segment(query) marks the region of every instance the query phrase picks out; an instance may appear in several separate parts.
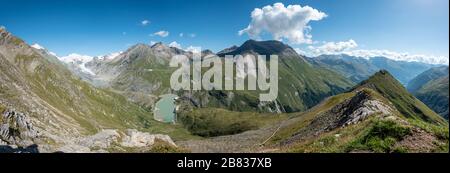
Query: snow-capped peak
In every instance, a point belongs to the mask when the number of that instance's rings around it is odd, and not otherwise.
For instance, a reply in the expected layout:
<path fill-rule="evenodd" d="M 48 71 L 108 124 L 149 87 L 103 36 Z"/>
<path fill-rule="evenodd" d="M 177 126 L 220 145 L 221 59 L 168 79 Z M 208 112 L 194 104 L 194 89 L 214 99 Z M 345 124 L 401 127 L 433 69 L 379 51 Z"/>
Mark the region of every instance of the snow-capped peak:
<path fill-rule="evenodd" d="M 58 57 L 56 53 L 52 52 L 49 52 L 49 54 L 53 56 Z"/>
<path fill-rule="evenodd" d="M 40 45 L 36 43 L 32 44 L 31 47 L 32 47 L 39 50 L 45 50 L 45 48 Z"/>
<path fill-rule="evenodd" d="M 62 62 L 76 66 L 83 72 L 91 75 L 95 75 L 96 74 L 86 67 L 86 63 L 87 63 L 93 60 L 93 57 L 91 56 L 85 55 L 81 55 L 74 53 L 73 53 L 66 56 L 59 58 Z"/>
<path fill-rule="evenodd" d="M 72 53 L 67 56 L 61 57 L 60 60 L 66 63 L 85 63 L 89 62 L 93 60 L 93 57 L 92 56 L 76 54 L 77 53 Z"/>
<path fill-rule="evenodd" d="M 103 56 L 99 56 L 98 59 L 104 61 L 115 59 L 116 57 L 123 53 L 121 50 L 120 52 L 116 52 L 108 54 Z"/>

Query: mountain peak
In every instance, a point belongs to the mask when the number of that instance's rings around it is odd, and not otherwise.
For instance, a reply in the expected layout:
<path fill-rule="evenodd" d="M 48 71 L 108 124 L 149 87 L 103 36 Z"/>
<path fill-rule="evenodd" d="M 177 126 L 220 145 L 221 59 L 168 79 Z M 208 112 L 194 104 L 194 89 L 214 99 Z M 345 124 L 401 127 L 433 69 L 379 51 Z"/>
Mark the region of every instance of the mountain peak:
<path fill-rule="evenodd" d="M 207 49 L 200 52 L 202 53 L 200 54 L 205 55 L 210 55 L 215 53 L 209 49 Z"/>
<path fill-rule="evenodd" d="M 280 55 L 280 54 L 288 56 L 298 56 L 294 50 L 289 46 L 279 41 L 274 40 L 262 41 L 258 41 L 250 39 L 246 41 L 239 47 L 233 49 L 228 47 L 229 51 L 222 51 L 217 55 L 222 56 L 223 56 L 227 54 L 232 55 L 254 53 L 261 55 L 268 55 L 266 56 L 277 54 L 275 55 Z"/>
<path fill-rule="evenodd" d="M 358 90 L 366 88 L 372 89 L 376 91 L 391 102 L 399 111 L 404 117 L 409 118 L 420 119 L 431 123 L 442 124 L 446 122 L 438 115 L 426 106 L 406 90 L 401 83 L 394 78 L 387 70 L 380 70 L 373 75 L 368 79 L 362 82 L 357 86 L 355 90 Z"/>
<path fill-rule="evenodd" d="M 404 88 L 401 83 L 394 78 L 387 70 L 383 69 L 381 70 L 380 70 L 374 74 L 366 80 L 361 82 L 358 86 L 359 87 L 367 87 L 375 89 L 378 87 L 381 87 L 381 85 L 389 84 L 392 90 L 393 89 L 404 89 Z"/>
<path fill-rule="evenodd" d="M 25 43 L 24 41 L 7 31 L 5 27 L 0 27 L 0 45 L 11 44 L 12 44 L 16 46 L 24 45 Z"/>
<path fill-rule="evenodd" d="M 32 44 L 31 47 L 32 47 L 39 50 L 45 50 L 47 49 L 42 46 L 36 43 Z"/>
<path fill-rule="evenodd" d="M 234 45 L 232 47 L 226 48 L 222 50 L 217 53 L 219 55 L 226 55 L 231 52 L 237 50 L 235 49 L 240 48 L 238 46 Z"/>
<path fill-rule="evenodd" d="M 138 50 L 148 50 L 146 49 L 150 50 L 153 46 L 152 47 L 147 44 L 142 43 L 138 43 L 134 45 L 127 49 L 125 52 L 130 52 Z"/>
<path fill-rule="evenodd" d="M 152 45 L 151 44 L 151 48 L 163 46 L 165 45 L 161 42 L 157 42 L 155 43 Z"/>

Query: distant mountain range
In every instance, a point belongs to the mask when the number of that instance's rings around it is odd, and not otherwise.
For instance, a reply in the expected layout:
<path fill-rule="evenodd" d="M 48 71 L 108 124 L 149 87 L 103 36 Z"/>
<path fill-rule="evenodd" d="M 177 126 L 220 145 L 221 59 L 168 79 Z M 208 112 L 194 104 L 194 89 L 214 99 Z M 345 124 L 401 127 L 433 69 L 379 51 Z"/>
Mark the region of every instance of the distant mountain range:
<path fill-rule="evenodd" d="M 327 68 L 331 69 L 345 76 L 350 79 L 354 82 L 360 82 L 366 79 L 373 74 L 378 71 L 383 69 L 387 70 L 397 79 L 404 85 L 406 86 L 410 80 L 411 80 L 419 74 L 429 69 L 438 65 L 429 64 L 418 62 L 397 61 L 383 57 L 378 57 L 366 58 L 350 56 L 345 54 L 339 55 L 323 55 L 316 57 L 308 58 L 308 61 L 312 64 L 316 66 Z"/>
<path fill-rule="evenodd" d="M 419 99 L 436 112 L 438 113 L 448 120 L 449 110 L 449 66 L 442 66 L 440 67 L 435 67 L 428 70 L 422 73 L 415 78 L 410 82 L 408 86 L 408 90 L 412 93 Z"/>
<path fill-rule="evenodd" d="M 442 103 L 446 99 L 448 104 L 448 94 L 443 91 L 448 85 L 448 75 L 442 74 L 446 69 L 428 69 L 435 66 L 419 63 L 393 61 L 382 57 L 367 59 L 338 56 L 322 56 L 315 58 L 307 58 L 296 53 L 293 48 L 279 41 L 262 41 L 248 40 L 241 45 L 228 48 L 216 54 L 207 50 L 203 51 L 203 57 L 231 55 L 262 55 L 275 54 L 279 56 L 279 85 L 278 100 L 271 102 L 262 102 L 257 97 L 262 91 L 217 91 L 172 91 L 169 80 L 174 69 L 167 66 L 173 55 L 185 55 L 191 58 L 194 53 L 159 43 L 153 45 L 137 44 L 122 52 L 100 57 L 79 56 L 75 54 L 62 58 L 37 45 L 32 46 L 0 27 L 0 152 L 448 152 L 448 122 L 427 106 L 444 115 Z M 168 93 L 177 95 L 174 111 L 178 115 L 174 124 L 156 121 L 153 116 L 154 106 L 161 96 Z M 409 80 L 413 91 L 425 104 L 407 91 L 404 86 Z M 428 71 L 414 79 L 417 74 Z"/>
<path fill-rule="evenodd" d="M 305 57 L 299 55 L 290 47 L 278 41 L 260 41 L 248 40 L 239 47 L 235 46 L 224 50 L 218 56 L 231 55 L 241 54 L 246 55 L 250 54 L 255 55 L 269 55 L 276 54 L 280 56 L 279 77 L 279 98 L 276 102 L 268 103 L 259 103 L 257 98 L 259 91 L 255 92 L 241 91 L 217 91 L 179 92 L 178 94 L 183 96 L 185 103 L 197 107 L 216 107 L 239 111 L 246 111 L 244 110 L 267 112 L 290 112 L 306 110 L 319 102 L 324 98 L 344 91 L 355 84 L 340 75 L 324 68 L 313 68 L 305 59 Z M 170 88 L 169 83 L 170 76 L 176 68 L 168 68 L 168 64 L 172 56 L 177 55 L 185 55 L 192 58 L 193 53 L 176 48 L 167 46 L 161 43 L 157 43 L 151 46 L 143 44 L 136 45 L 112 59 L 106 60 L 94 59 L 82 64 L 78 69 L 71 68 L 76 75 L 86 67 L 88 71 L 92 71 L 95 75 L 83 74 L 79 75 L 96 86 L 109 87 L 122 92 L 132 100 L 141 105 L 147 105 L 149 110 L 159 95 L 165 94 L 173 92 Z M 204 51 L 202 56 L 216 56 L 212 51 Z M 144 94 L 147 98 L 141 98 Z"/>

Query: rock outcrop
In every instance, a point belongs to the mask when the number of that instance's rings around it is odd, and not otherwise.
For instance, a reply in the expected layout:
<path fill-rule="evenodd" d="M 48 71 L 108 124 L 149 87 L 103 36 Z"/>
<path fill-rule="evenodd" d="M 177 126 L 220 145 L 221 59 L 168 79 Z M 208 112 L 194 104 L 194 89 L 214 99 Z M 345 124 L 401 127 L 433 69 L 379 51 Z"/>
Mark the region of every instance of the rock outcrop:
<path fill-rule="evenodd" d="M 143 132 L 133 129 L 128 129 L 123 132 L 113 129 L 105 129 L 94 135 L 81 138 L 67 144 L 59 148 L 56 152 L 73 153 L 88 153 L 93 152 L 97 153 L 116 152 L 126 152 L 130 149 L 143 150 L 150 148 L 154 145 L 157 140 L 164 142 L 175 147 L 177 146 L 168 135 L 154 134 Z"/>
<path fill-rule="evenodd" d="M 288 144 L 296 141 L 316 136 L 325 132 L 331 131 L 335 129 L 358 123 L 366 119 L 370 116 L 376 116 L 387 117 L 395 111 L 388 104 L 374 97 L 371 90 L 361 90 L 356 92 L 354 96 L 334 106 L 330 109 L 322 113 L 315 118 L 308 126 L 304 128 L 300 131 L 293 135 L 293 137 L 283 143 Z"/>
<path fill-rule="evenodd" d="M 24 114 L 11 109 L 12 110 L 7 110 L 0 114 L 0 141 L 0 145 L 14 145 L 25 146 L 32 145 L 34 140 L 38 135 L 38 131 L 34 127 L 29 118 Z"/>

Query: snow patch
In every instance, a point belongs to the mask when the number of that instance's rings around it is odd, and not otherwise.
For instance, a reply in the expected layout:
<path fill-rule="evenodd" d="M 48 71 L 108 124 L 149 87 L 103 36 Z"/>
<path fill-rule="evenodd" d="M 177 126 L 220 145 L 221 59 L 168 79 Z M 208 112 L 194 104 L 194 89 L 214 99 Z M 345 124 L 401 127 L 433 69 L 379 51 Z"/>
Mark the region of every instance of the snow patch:
<path fill-rule="evenodd" d="M 67 56 L 61 57 L 60 60 L 65 63 L 70 64 L 77 66 L 81 69 L 81 71 L 86 73 L 88 74 L 95 75 L 95 73 L 91 71 L 91 70 L 86 67 L 86 63 L 87 63 L 93 60 L 93 57 L 86 55 L 81 55 L 74 53 L 71 54 Z"/>
<path fill-rule="evenodd" d="M 31 47 L 32 47 L 39 50 L 45 50 L 45 48 L 40 45 L 36 43 L 32 44 Z"/>

